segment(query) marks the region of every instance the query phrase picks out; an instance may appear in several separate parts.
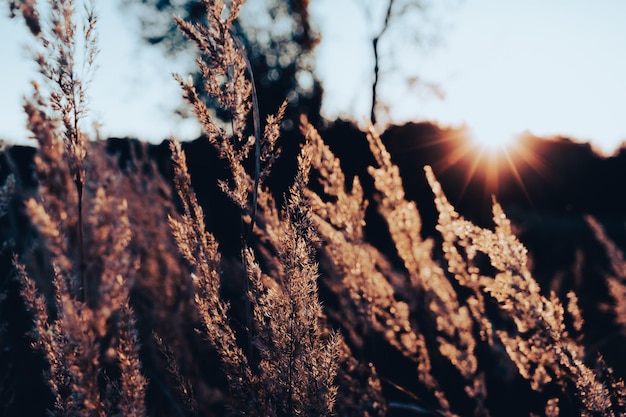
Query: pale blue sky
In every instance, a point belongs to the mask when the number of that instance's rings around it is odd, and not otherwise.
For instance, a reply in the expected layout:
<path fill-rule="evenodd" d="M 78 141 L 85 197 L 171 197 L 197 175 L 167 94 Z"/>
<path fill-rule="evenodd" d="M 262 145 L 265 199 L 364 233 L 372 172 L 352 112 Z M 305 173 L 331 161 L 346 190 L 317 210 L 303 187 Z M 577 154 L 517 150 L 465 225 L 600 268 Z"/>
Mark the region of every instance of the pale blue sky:
<path fill-rule="evenodd" d="M 414 68 L 425 80 L 438 83 L 445 94 L 444 101 L 408 90 L 405 84 L 386 85 L 380 95 L 391 104 L 391 116 L 397 122 L 428 119 L 445 124 L 469 126 L 482 141 L 503 141 L 512 135 L 528 130 L 537 135 L 563 135 L 593 142 L 594 146 L 609 154 L 626 139 L 626 5 L 626 0 L 464 0 L 446 9 L 441 42 L 427 54 L 400 50 L 405 65 Z M 331 118 L 347 110 L 357 114 L 357 119 L 364 120 L 369 114 L 369 90 L 359 86 L 368 86 L 370 72 L 358 77 L 358 67 L 371 68 L 371 52 L 365 43 L 347 47 L 352 39 L 342 39 L 341 28 L 353 10 L 342 16 L 319 13 L 334 30 L 334 41 L 326 41 L 319 47 L 321 74 L 336 73 L 327 83 L 326 115 Z M 313 0 L 311 5 L 330 6 L 334 0 Z"/>
<path fill-rule="evenodd" d="M 610 153 L 626 139 L 626 0 L 447 0 L 447 6 L 434 11 L 432 15 L 441 42 L 426 50 L 404 47 L 395 51 L 386 50 L 387 63 L 402 73 L 418 75 L 427 82 L 438 83 L 446 96 L 441 101 L 425 88 L 410 88 L 391 72 L 382 73 L 380 98 L 388 107 L 388 118 L 381 113 L 382 121 L 431 120 L 454 126 L 465 124 L 484 140 L 501 141 L 525 130 L 540 135 L 563 135 L 591 142 L 600 149 Z M 132 136 L 157 142 L 173 134 L 183 139 L 194 138 L 198 132 L 197 125 L 171 117 L 172 110 L 180 104 L 180 90 L 169 74 L 173 71 L 185 71 L 184 63 L 164 61 L 158 49 L 141 47 L 138 41 L 137 24 L 131 24 L 116 7 L 117 1 L 97 1 L 100 18 L 101 54 L 98 61 L 100 68 L 92 87 L 92 115 L 102 123 L 101 135 Z M 322 31 L 323 40 L 318 49 L 318 72 L 326 88 L 323 112 L 326 117 L 348 116 L 362 122 L 368 117 L 372 74 L 371 35 L 376 31 L 358 4 L 382 4 L 369 0 L 311 0 L 311 13 Z M 29 93 L 29 80 L 34 77 L 34 66 L 29 63 L 26 31 L 19 20 L 9 20 L 5 10 L 0 10 L 0 138 L 23 142 L 25 120 L 21 110 L 21 97 Z M 387 39 L 381 42 L 381 48 L 399 44 L 391 31 Z M 437 20 L 437 12 L 446 18 Z"/>

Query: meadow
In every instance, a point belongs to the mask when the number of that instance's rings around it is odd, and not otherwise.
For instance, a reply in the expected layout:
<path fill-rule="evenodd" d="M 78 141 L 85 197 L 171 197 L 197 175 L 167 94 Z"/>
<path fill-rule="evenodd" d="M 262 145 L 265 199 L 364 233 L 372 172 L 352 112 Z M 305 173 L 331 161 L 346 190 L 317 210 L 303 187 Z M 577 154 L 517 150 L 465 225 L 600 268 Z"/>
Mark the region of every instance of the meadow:
<path fill-rule="evenodd" d="M 356 176 L 305 116 L 299 117 L 299 149 L 281 156 L 281 128 L 288 102 L 262 121 L 248 57 L 233 28 L 243 1 L 202 0 L 209 17 L 204 25 L 176 19 L 179 29 L 197 46 L 203 93 L 191 79 L 176 75 L 182 94 L 205 130 L 203 140 L 181 145 L 174 137 L 158 148 L 169 156 L 165 162 L 154 157 L 155 146 L 136 141 L 103 141 L 92 138 L 81 122 L 88 109 L 87 86 L 97 53 L 97 17 L 91 8 L 66 0 L 51 0 L 49 11 L 40 11 L 34 1 L 11 1 L 42 48 L 36 60 L 41 74 L 24 106 L 36 148 L 7 148 L 2 152 L 0 324 L 0 414 L 5 415 L 108 416 L 413 416 L 626 416 L 623 358 L 611 352 L 626 346 L 626 259 L 597 218 L 584 217 L 607 262 L 593 275 L 601 295 L 544 287 L 534 276 L 532 258 L 496 197 L 491 200 L 490 226 L 466 219 L 450 202 L 432 166 L 420 167 L 436 210 L 436 227 L 427 231 L 417 203 L 407 196 L 401 171 L 374 127 L 363 134 L 361 144 L 369 154 L 367 166 Z M 587 337 L 604 320 L 613 330 L 611 342 L 597 346 L 599 336 Z M 582 253 L 570 273 L 586 280 Z M 219 113 L 204 101 L 204 93 L 216 103 Z"/>

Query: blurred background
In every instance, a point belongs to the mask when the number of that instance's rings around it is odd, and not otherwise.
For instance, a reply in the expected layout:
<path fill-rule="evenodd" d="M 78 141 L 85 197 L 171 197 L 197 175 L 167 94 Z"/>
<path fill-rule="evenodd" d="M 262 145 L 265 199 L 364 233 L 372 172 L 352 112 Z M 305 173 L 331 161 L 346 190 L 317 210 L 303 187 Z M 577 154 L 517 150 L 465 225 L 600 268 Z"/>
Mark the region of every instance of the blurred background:
<path fill-rule="evenodd" d="M 347 119 L 363 127 L 373 120 L 381 127 L 413 121 L 433 121 L 445 127 L 466 127 L 468 135 L 483 146 L 502 146 L 524 131 L 539 136 L 563 136 L 589 143 L 608 156 L 626 139 L 626 119 L 622 105 L 626 94 L 626 58 L 626 27 L 621 23 L 626 16 L 626 3 L 619 0 L 586 1 L 582 0 L 533 0 L 501 2 L 494 0 L 287 0 L 248 0 L 241 14 L 240 37 L 245 38 L 262 91 L 272 97 L 265 111 L 272 112 L 284 96 L 302 111 L 313 113 L 319 106 L 324 120 Z M 200 136 L 199 126 L 189 116 L 171 72 L 186 74 L 194 72 L 193 51 L 171 24 L 173 13 L 187 19 L 202 19 L 202 8 L 196 0 L 114 0 L 95 2 L 99 17 L 100 48 L 99 68 L 91 88 L 91 121 L 99 123 L 102 137 L 129 136 L 158 143 L 172 134 L 186 141 Z M 30 80 L 35 77 L 30 50 L 33 44 L 22 21 L 10 18 L 6 7 L 0 14 L 0 139 L 26 144 L 25 118 L 21 109 L 22 97 L 30 93 Z"/>
<path fill-rule="evenodd" d="M 440 241 L 432 193 L 424 178 L 423 165 L 431 165 L 451 202 L 464 217 L 483 227 L 493 228 L 491 208 L 494 196 L 513 223 L 516 234 L 529 251 L 532 272 L 546 294 L 553 290 L 562 300 L 570 289 L 577 293 L 588 325 L 584 328 L 590 356 L 601 352 L 619 376 L 626 375 L 625 340 L 611 310 L 606 280 L 619 272 L 611 270 L 606 252 L 584 218 L 593 215 L 619 247 L 626 248 L 626 148 L 620 148 L 626 137 L 626 119 L 624 109 L 626 62 L 626 0 L 510 0 L 247 0 L 235 32 L 245 45 L 253 68 L 262 114 L 274 113 L 286 97 L 290 102 L 280 144 L 284 150 L 269 181 L 278 196 L 292 181 L 300 136 L 297 127 L 299 114 L 306 114 L 340 160 L 347 179 L 359 176 L 367 199 L 375 202 L 375 190 L 367 168 L 375 163 L 362 130 L 374 123 L 400 171 L 408 199 L 416 202 L 423 222 L 422 234 Z M 195 51 L 172 24 L 172 14 L 194 22 L 204 19 L 202 3 L 194 0 L 113 0 L 97 2 L 100 38 L 99 69 L 89 89 L 92 107 L 87 126 L 95 125 L 109 152 L 128 159 L 137 143 L 125 137 L 151 142 L 148 153 L 168 179 L 172 163 L 165 139 L 173 135 L 184 141 L 196 193 L 207 214 L 207 228 L 215 234 L 225 254 L 238 257 L 240 217 L 212 179 L 220 177 L 218 157 L 202 135 L 171 74 L 177 72 L 201 82 L 195 71 Z M 10 8 L 0 1 L 0 140 L 32 147 L 21 105 L 30 92 L 30 80 L 38 77 L 31 56 L 35 45 L 22 18 L 10 18 Z M 19 181 L 32 193 L 37 186 L 32 171 L 33 148 L 18 146 L 9 149 L 0 164 L 0 178 L 6 177 L 9 160 L 19 169 Z M 382 248 L 394 248 L 386 226 L 371 203 L 366 214 L 366 240 Z M 526 401 L 514 390 L 501 401 Z M 444 259 L 439 245 L 434 246 L 435 259 Z"/>

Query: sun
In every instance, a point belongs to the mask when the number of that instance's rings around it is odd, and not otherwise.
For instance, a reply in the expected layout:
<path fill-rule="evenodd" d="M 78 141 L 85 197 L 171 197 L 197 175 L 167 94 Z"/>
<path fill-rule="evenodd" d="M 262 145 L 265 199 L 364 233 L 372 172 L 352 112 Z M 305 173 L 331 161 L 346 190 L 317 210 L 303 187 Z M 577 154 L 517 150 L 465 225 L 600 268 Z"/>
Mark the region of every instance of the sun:
<path fill-rule="evenodd" d="M 480 125 L 474 125 L 468 129 L 467 138 L 468 156 L 470 160 L 466 180 L 468 185 L 475 175 L 482 178 L 485 194 L 497 193 L 507 178 L 512 178 L 526 194 L 526 190 L 519 169 L 519 163 L 526 159 L 526 152 L 520 141 L 521 134 L 516 134 L 509 128 L 502 124 L 493 121 Z"/>
<path fill-rule="evenodd" d="M 442 149 L 441 157 L 433 162 L 433 166 L 442 174 L 447 172 L 459 182 L 458 198 L 479 199 L 491 205 L 491 198 L 510 194 L 515 189 L 519 189 L 526 197 L 531 205 L 533 204 L 526 182 L 530 178 L 549 177 L 549 164 L 542 155 L 543 151 L 538 138 L 529 131 L 520 129 L 517 135 L 503 123 L 499 126 L 486 124 L 483 129 L 477 129 L 469 123 L 444 133 L 439 139 Z M 425 150 L 432 145 L 424 144 Z"/>
<path fill-rule="evenodd" d="M 478 152 L 487 154 L 493 157 L 500 157 L 512 150 L 511 148 L 515 145 L 519 135 L 514 134 L 511 130 L 495 125 L 477 126 L 471 127 L 469 134 L 469 139 Z"/>

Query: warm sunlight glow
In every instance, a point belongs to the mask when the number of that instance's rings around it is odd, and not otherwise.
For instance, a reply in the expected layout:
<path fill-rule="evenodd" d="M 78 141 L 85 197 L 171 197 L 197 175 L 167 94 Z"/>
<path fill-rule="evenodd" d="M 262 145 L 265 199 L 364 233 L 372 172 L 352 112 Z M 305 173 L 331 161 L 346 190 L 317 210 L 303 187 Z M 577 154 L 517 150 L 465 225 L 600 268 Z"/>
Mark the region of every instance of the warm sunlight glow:
<path fill-rule="evenodd" d="M 521 139 L 522 135 L 512 133 L 510 129 L 492 122 L 486 124 L 471 126 L 468 133 L 467 140 L 468 155 L 470 160 L 466 176 L 466 187 L 475 176 L 482 179 L 485 194 L 497 193 L 499 189 L 507 184 L 511 184 L 511 180 L 519 186 L 526 194 L 526 188 L 522 181 L 519 164 L 525 165 L 531 149 L 524 149 Z"/>
<path fill-rule="evenodd" d="M 485 125 L 480 128 L 472 127 L 470 131 L 470 139 L 477 148 L 481 151 L 493 155 L 500 155 L 510 150 L 511 146 L 515 144 L 517 136 L 511 133 L 510 130 L 498 128 L 496 124 L 492 125 Z"/>
<path fill-rule="evenodd" d="M 449 131 L 443 135 L 442 145 L 445 149 L 434 165 L 438 172 L 454 178 L 462 178 L 462 184 L 458 192 L 458 198 L 479 198 L 486 202 L 486 208 L 490 209 L 492 202 L 491 198 L 515 190 L 521 190 L 526 197 L 530 198 L 523 180 L 525 174 L 532 173 L 542 176 L 546 175 L 545 162 L 541 157 L 541 149 L 537 148 L 535 137 L 528 132 L 515 135 L 505 128 L 495 129 L 493 125 L 481 130 L 466 125 Z M 428 143 L 423 149 L 428 151 Z"/>

